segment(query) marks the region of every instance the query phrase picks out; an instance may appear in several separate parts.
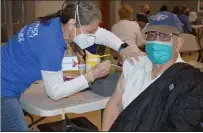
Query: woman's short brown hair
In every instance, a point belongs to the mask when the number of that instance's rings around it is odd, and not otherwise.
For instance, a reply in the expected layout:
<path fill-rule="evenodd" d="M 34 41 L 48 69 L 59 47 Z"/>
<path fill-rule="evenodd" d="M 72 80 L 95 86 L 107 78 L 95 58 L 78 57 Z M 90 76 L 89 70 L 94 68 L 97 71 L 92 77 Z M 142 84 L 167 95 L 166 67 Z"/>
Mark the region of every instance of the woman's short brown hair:
<path fill-rule="evenodd" d="M 123 4 L 119 10 L 119 13 L 120 19 L 124 20 L 123 19 L 131 20 L 133 17 L 134 13 L 133 9 L 130 5 L 126 4 Z"/>

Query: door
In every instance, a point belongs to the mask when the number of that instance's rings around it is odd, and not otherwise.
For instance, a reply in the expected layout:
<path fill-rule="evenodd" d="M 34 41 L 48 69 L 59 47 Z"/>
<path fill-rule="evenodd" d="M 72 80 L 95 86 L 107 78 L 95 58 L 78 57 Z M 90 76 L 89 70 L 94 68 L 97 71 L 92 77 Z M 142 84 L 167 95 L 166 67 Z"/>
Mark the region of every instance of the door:
<path fill-rule="evenodd" d="M 34 20 L 35 19 L 34 8 L 35 6 L 34 1 L 16 0 L 10 0 L 12 1 L 5 0 L 1 0 L 1 17 L 2 15 L 1 24 L 1 42 L 6 42 L 17 32 L 27 24 Z"/>

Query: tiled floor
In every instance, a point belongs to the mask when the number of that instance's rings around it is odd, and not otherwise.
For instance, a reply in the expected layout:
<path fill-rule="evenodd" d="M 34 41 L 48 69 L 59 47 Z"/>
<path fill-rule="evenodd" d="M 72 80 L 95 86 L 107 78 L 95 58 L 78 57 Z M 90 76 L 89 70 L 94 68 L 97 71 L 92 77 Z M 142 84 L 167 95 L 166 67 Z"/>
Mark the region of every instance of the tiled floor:
<path fill-rule="evenodd" d="M 69 117 L 72 118 L 80 116 L 85 116 L 87 118 L 93 123 L 100 129 L 101 127 L 101 111 L 93 111 L 95 112 L 91 112 L 83 114 L 78 115 L 74 114 L 68 114 Z M 192 53 L 192 55 L 191 55 L 188 53 L 184 53 L 183 56 L 183 60 L 187 61 L 196 60 L 198 56 L 198 54 L 196 53 Z M 39 123 L 40 124 L 54 121 L 61 120 L 61 116 L 57 116 L 53 117 L 50 117 L 46 119 Z M 26 120 L 28 124 L 30 124 L 30 120 L 27 116 L 26 119 Z M 35 120 L 39 118 L 41 117 L 35 116 L 34 115 Z M 36 129 L 35 127 L 34 129 Z"/>

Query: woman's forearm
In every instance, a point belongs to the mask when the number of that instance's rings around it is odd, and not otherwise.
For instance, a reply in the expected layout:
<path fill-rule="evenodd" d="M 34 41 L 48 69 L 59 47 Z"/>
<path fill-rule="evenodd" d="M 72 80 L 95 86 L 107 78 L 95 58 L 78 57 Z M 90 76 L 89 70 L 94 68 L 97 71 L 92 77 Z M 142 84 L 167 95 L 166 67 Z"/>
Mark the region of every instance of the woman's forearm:
<path fill-rule="evenodd" d="M 71 95 L 80 91 L 88 87 L 89 87 L 88 80 L 91 80 L 91 78 L 87 78 L 86 80 L 86 77 L 82 75 L 72 80 L 64 82 L 63 77 L 63 72 L 61 71 L 56 72 L 48 71 L 41 71 L 45 89 L 46 92 L 49 97 L 54 100 L 58 100 L 65 97 L 71 96 Z"/>

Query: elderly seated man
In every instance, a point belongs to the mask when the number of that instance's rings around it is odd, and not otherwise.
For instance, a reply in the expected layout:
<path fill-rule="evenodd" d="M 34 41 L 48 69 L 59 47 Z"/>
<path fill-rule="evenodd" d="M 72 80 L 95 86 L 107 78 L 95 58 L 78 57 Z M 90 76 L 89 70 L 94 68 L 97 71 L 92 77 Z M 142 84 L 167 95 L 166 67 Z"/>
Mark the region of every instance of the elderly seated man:
<path fill-rule="evenodd" d="M 180 35 L 181 29 L 181 24 L 176 15 L 168 12 L 161 12 L 150 18 L 150 22 L 145 31 L 146 39 L 147 40 L 146 49 L 147 56 L 142 56 L 139 61 L 134 61 L 134 65 L 132 65 L 126 60 L 123 67 L 123 72 L 117 84 L 117 87 L 113 95 L 108 102 L 104 115 L 102 129 L 104 131 L 202 131 L 203 119 L 203 74 L 197 69 L 185 63 L 180 57 L 179 52 L 183 44 L 183 40 Z"/>

